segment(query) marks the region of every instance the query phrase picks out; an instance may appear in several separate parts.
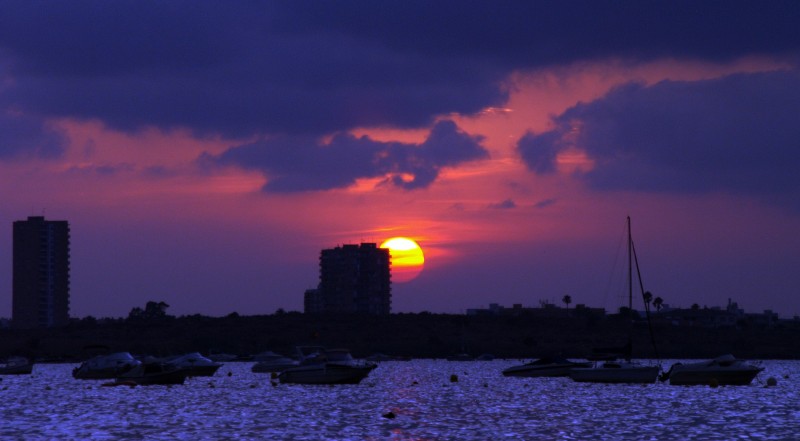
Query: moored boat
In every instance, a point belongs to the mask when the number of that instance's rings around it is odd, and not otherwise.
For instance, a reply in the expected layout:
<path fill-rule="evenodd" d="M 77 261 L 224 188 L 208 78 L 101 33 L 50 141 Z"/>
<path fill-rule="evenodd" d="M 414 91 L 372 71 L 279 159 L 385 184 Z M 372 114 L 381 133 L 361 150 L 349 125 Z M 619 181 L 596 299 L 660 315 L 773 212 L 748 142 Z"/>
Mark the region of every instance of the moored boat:
<path fill-rule="evenodd" d="M 628 343 L 620 348 L 599 352 L 606 361 L 592 367 L 574 368 L 569 371 L 569 377 L 578 382 L 612 383 L 655 384 L 661 370 L 659 365 L 652 366 L 644 365 L 632 361 L 631 356 L 632 343 L 629 335 Z M 631 219 L 627 217 L 626 225 L 627 229 L 628 271 L 627 277 L 628 299 L 628 311 L 633 311 L 633 268 L 635 264 L 638 283 L 644 303 L 650 337 L 656 357 L 658 353 L 649 320 L 649 302 L 644 298 L 651 293 L 647 293 L 644 289 L 631 231 Z M 624 361 L 617 361 L 614 357 L 613 352 L 624 352 Z"/>
<path fill-rule="evenodd" d="M 157 362 L 147 362 L 138 365 L 117 377 L 116 384 L 141 385 L 174 385 L 183 384 L 191 370 L 176 367 L 167 363 Z"/>
<path fill-rule="evenodd" d="M 503 375 L 509 377 L 561 377 L 568 376 L 572 368 L 586 368 L 591 367 L 591 363 L 587 362 L 576 362 L 561 358 L 548 357 L 544 357 L 533 361 L 520 365 L 510 367 L 502 371 Z"/>
<path fill-rule="evenodd" d="M 84 362 L 78 367 L 74 368 L 72 374 L 75 379 L 113 379 L 137 366 L 141 365 L 140 361 L 135 359 L 129 352 L 118 352 L 113 354 L 97 356 L 90 359 Z"/>
<path fill-rule="evenodd" d="M 569 369 L 569 377 L 576 382 L 611 383 L 646 384 L 651 384 L 655 383 L 660 371 L 660 367 L 643 365 L 629 361 L 606 361 L 594 367 L 578 368 Z"/>
<path fill-rule="evenodd" d="M 177 368 L 183 369 L 187 371 L 189 376 L 213 376 L 216 372 L 223 364 L 212 360 L 201 355 L 200 353 L 195 352 L 182 355 L 168 360 L 167 363 Z"/>
<path fill-rule="evenodd" d="M 265 373 L 280 372 L 289 368 L 298 366 L 298 361 L 270 351 L 268 351 L 256 355 L 257 362 L 251 367 L 251 371 L 255 373 Z"/>
<path fill-rule="evenodd" d="M 357 384 L 369 375 L 371 371 L 377 367 L 376 363 L 359 360 L 354 360 L 348 351 L 343 349 L 325 350 L 302 360 L 298 366 L 283 370 L 278 376 L 278 382 L 283 383 L 310 384 Z"/>
<path fill-rule="evenodd" d="M 748 363 L 743 360 L 736 359 L 733 355 L 727 354 L 710 360 L 692 363 L 676 363 L 659 378 L 663 381 L 668 381 L 672 385 L 749 385 L 752 381 L 764 368 Z"/>
<path fill-rule="evenodd" d="M 24 375 L 32 373 L 33 363 L 28 359 L 24 357 L 9 357 L 6 362 L 0 365 L 0 375 Z"/>

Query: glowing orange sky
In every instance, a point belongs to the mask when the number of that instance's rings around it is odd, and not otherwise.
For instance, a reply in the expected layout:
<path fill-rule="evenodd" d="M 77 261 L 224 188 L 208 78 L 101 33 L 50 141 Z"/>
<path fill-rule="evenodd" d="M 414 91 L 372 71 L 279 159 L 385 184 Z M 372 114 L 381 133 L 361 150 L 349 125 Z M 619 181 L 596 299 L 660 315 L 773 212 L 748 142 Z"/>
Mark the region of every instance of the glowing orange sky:
<path fill-rule="evenodd" d="M 295 194 L 261 194 L 264 176 L 231 168 L 220 171 L 205 171 L 194 162 L 204 152 L 215 154 L 246 140 L 198 139 L 183 131 L 164 133 L 154 129 L 132 136 L 109 130 L 97 122 L 53 121 L 66 132 L 71 142 L 65 157 L 59 160 L 29 160 L 0 164 L 0 185 L 16 190 L 4 196 L 2 216 L 4 224 L 45 209 L 49 217 L 70 219 L 78 238 L 88 229 L 107 229 L 115 223 L 137 235 L 142 229 L 162 227 L 172 232 L 162 237 L 213 237 L 217 231 L 232 235 L 229 246 L 218 237 L 212 240 L 232 254 L 249 241 L 259 248 L 258 256 L 272 252 L 296 264 L 305 279 L 282 282 L 284 289 L 267 292 L 269 307 L 301 308 L 303 290 L 316 282 L 318 250 L 340 243 L 380 242 L 391 236 L 406 235 L 425 243 L 426 267 L 418 282 L 435 278 L 437 273 L 463 262 L 519 248 L 547 247 L 559 241 L 578 246 L 585 242 L 606 244 L 605 235 L 628 214 L 635 215 L 641 232 L 671 231 L 663 226 L 680 221 L 681 212 L 704 213 L 706 226 L 696 239 L 730 252 L 738 251 L 722 232 L 721 216 L 743 204 L 742 199 L 710 195 L 679 198 L 649 194 L 591 195 L 570 173 L 579 167 L 592 167 L 581 151 L 566 152 L 559 159 L 559 173 L 542 177 L 528 172 L 515 151 L 515 142 L 528 131 L 541 132 L 550 126 L 550 117 L 579 102 L 598 98 L 614 86 L 633 80 L 653 83 L 665 79 L 702 79 L 737 72 L 782 68 L 780 61 L 747 59 L 724 65 L 661 60 L 632 66 L 622 62 L 583 64 L 552 70 L 518 73 L 507 80 L 511 95 L 505 106 L 468 117 L 449 115 L 466 133 L 483 135 L 490 159 L 441 170 L 439 180 L 428 189 L 413 192 L 379 184 L 380 179 L 361 181 L 349 189 Z M 73 307 L 74 315 L 100 314 L 95 299 L 79 295 L 95 288 L 89 276 L 80 274 L 82 258 L 89 261 L 105 250 L 89 250 L 77 241 L 73 246 L 77 254 Z M 391 128 L 361 128 L 352 132 L 382 140 L 418 142 L 428 134 L 425 130 L 404 131 Z M 393 304 L 399 310 L 413 310 L 421 298 L 408 287 L 395 286 Z M 231 300 L 230 310 L 253 311 L 264 298 L 251 291 Z M 698 255 L 678 248 L 679 240 L 663 235 L 652 240 L 668 253 Z M 175 312 L 211 313 L 212 305 L 176 303 Z M 791 234 L 793 223 L 782 214 L 772 212 L 777 230 Z M 752 231 L 755 225 L 749 219 L 729 220 L 738 230 Z M 520 291 L 505 298 L 532 305 L 533 301 Z M 172 295 L 156 285 L 140 288 L 164 297 Z M 117 307 L 108 314 L 124 315 L 136 303 Z M 113 251 L 123 266 L 128 259 L 125 248 Z M 461 307 L 474 307 L 479 297 L 475 292 Z M 10 305 L 1 304 L 0 316 L 9 316 Z M 521 278 L 519 284 L 535 284 L 534 280 Z M 444 301 L 427 307 L 443 307 Z M 544 210 L 542 203 L 555 201 Z"/>

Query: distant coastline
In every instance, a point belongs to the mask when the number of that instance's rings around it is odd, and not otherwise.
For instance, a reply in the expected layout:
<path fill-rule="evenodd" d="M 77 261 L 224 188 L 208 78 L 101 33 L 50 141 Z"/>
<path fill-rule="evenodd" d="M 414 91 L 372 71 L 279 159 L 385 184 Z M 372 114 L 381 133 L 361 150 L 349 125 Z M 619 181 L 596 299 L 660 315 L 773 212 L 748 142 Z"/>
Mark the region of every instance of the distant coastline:
<path fill-rule="evenodd" d="M 80 319 L 63 328 L 22 330 L 0 329 L 0 357 L 23 355 L 42 361 L 78 361 L 102 352 L 127 351 L 135 354 L 161 356 L 190 352 L 234 354 L 244 359 L 251 355 L 268 350 L 286 354 L 292 352 L 295 346 L 308 344 L 348 348 L 358 358 L 377 353 L 410 358 L 442 358 L 464 352 L 474 356 L 490 354 L 498 358 L 524 359 L 552 355 L 579 358 L 587 357 L 594 348 L 624 344 L 631 335 L 634 358 L 656 358 L 647 329 L 647 321 L 631 315 L 618 314 L 603 316 L 568 314 L 562 317 L 535 317 L 524 315 L 472 316 L 447 314 L 417 313 L 380 315 L 311 315 L 294 312 L 283 312 L 270 315 L 208 317 L 200 315 L 143 319 Z M 800 323 L 795 320 L 766 325 L 757 323 L 740 322 L 729 326 L 678 325 L 664 321 L 654 321 L 653 328 L 659 358 L 683 359 L 713 357 L 727 352 L 744 359 L 800 359 Z"/>

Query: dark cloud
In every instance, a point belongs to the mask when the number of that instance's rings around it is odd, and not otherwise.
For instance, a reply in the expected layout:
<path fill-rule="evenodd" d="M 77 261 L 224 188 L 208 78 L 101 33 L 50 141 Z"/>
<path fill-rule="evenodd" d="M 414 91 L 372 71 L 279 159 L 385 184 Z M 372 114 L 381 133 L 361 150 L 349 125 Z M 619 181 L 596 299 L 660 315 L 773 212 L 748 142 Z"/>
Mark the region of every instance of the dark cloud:
<path fill-rule="evenodd" d="M 44 122 L 38 119 L 19 114 L 8 113 L 0 111 L 0 159 L 8 159 L 33 156 L 47 158 L 59 157 L 66 147 L 67 140 L 63 133 L 47 126 Z"/>
<path fill-rule="evenodd" d="M 626 2 L 590 0 L 557 2 L 369 1 L 322 2 L 318 1 L 262 2 L 228 1 L 75 1 L 63 2 L 4 1 L 0 5 L 0 76 L 9 79 L 0 93 L 0 109 L 13 108 L 30 115 L 97 119 L 115 128 L 132 131 L 148 124 L 162 128 L 187 127 L 199 134 L 221 134 L 239 138 L 256 134 L 319 135 L 365 126 L 425 127 L 436 117 L 453 112 L 472 114 L 487 106 L 502 104 L 507 94 L 499 84 L 513 70 L 616 57 L 637 60 L 665 57 L 724 60 L 751 54 L 772 55 L 796 54 L 800 43 L 800 3 L 793 1 L 712 1 Z"/>
<path fill-rule="evenodd" d="M 537 202 L 534 205 L 535 208 L 540 209 L 552 206 L 553 205 L 557 202 L 557 199 L 551 198 Z"/>
<path fill-rule="evenodd" d="M 102 177 L 114 176 L 126 173 L 136 172 L 136 166 L 129 163 L 116 163 L 114 164 L 84 165 L 73 166 L 67 169 L 67 173 L 78 175 L 93 176 L 104 176 Z"/>
<path fill-rule="evenodd" d="M 518 149 L 523 159 L 530 169 L 539 174 L 547 174 L 555 172 L 556 168 L 556 158 L 559 152 L 564 148 L 565 140 L 564 141 L 565 134 L 558 131 L 552 131 L 538 135 L 528 132 L 518 141 Z"/>
<path fill-rule="evenodd" d="M 263 190 L 271 192 L 290 192 L 323 190 L 348 187 L 361 178 L 390 177 L 392 184 L 407 189 L 425 188 L 435 180 L 442 167 L 453 166 L 466 161 L 487 158 L 489 153 L 480 145 L 482 137 L 465 134 L 451 121 L 441 121 L 435 125 L 427 139 L 421 144 L 376 141 L 366 136 L 358 137 L 344 133 L 337 134 L 326 145 L 317 138 L 302 136 L 282 136 L 231 148 L 218 156 L 205 155 L 200 161 L 207 165 L 232 165 L 262 172 L 269 179 Z"/>
<path fill-rule="evenodd" d="M 502 202 L 490 204 L 488 207 L 491 209 L 512 209 L 517 207 L 516 203 L 511 199 L 507 199 L 503 201 Z"/>
<path fill-rule="evenodd" d="M 800 161 L 800 70 L 767 73 L 737 74 L 717 79 L 691 82 L 665 81 L 649 86 L 630 84 L 613 90 L 601 99 L 572 107 L 554 120 L 555 129 L 538 135 L 526 135 L 517 146 L 531 169 L 540 174 L 553 168 L 553 152 L 571 146 L 585 150 L 595 163 L 595 167 L 581 176 L 596 189 L 684 192 L 703 192 L 720 191 L 766 195 L 800 195 L 800 177 L 797 173 L 797 165 Z"/>

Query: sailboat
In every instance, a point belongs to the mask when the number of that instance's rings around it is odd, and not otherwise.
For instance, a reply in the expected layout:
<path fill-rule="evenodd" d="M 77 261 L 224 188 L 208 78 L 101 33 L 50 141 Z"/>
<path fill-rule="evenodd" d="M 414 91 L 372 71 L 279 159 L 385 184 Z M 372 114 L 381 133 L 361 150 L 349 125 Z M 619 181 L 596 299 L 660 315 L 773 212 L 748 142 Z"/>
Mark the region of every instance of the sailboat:
<path fill-rule="evenodd" d="M 647 366 L 636 363 L 631 360 L 630 341 L 622 361 L 614 360 L 605 361 L 592 367 L 571 369 L 569 375 L 574 381 L 581 382 L 606 383 L 633 383 L 650 384 L 655 383 L 661 369 L 657 366 Z M 633 270 L 633 265 L 635 261 L 639 284 L 644 297 L 644 291 L 632 237 L 630 216 L 627 217 L 628 261 L 628 309 L 632 312 Z M 646 311 L 649 320 L 649 314 L 646 307 Z"/>

